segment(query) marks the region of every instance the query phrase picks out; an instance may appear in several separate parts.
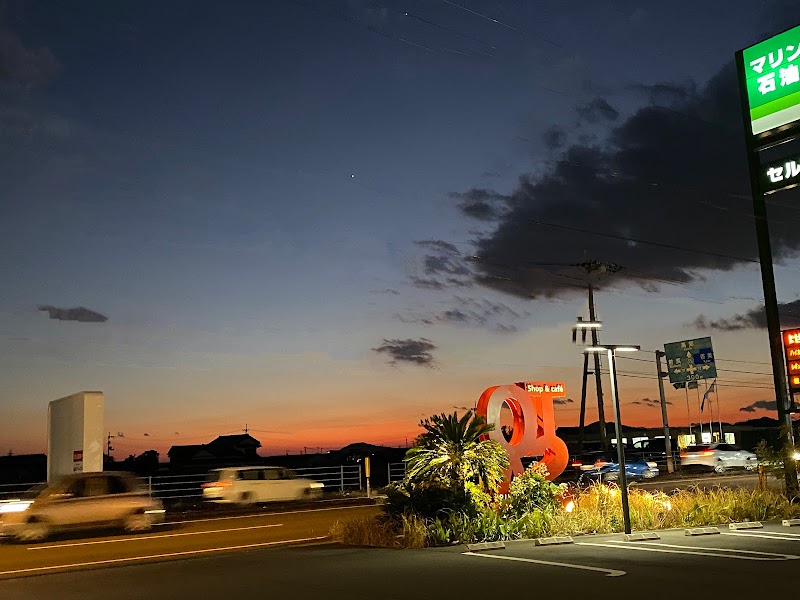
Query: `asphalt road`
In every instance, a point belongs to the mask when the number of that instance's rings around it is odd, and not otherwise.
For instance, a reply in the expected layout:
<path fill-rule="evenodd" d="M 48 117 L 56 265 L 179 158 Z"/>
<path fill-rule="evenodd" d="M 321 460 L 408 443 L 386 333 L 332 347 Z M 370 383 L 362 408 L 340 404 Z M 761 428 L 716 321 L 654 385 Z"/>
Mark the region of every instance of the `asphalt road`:
<path fill-rule="evenodd" d="M 723 528 L 721 534 L 689 537 L 681 530 L 662 531 L 658 540 L 627 542 L 620 534 L 577 537 L 572 545 L 537 546 L 531 541 L 509 542 L 504 549 L 469 552 L 462 546 L 411 551 L 343 547 L 322 542 L 314 545 L 263 547 L 193 556 L 183 560 L 151 561 L 0 581 L 0 598 L 7 600 L 48 598 L 93 600 L 242 598 L 333 599 L 397 599 L 500 598 L 512 595 L 596 598 L 663 598 L 698 597 L 733 598 L 769 597 L 781 593 L 783 598 L 796 596 L 800 582 L 800 529 L 769 522 L 762 530 L 732 531 Z"/>
<path fill-rule="evenodd" d="M 44 574 L 70 570 L 82 570 L 144 562 L 186 558 L 295 544 L 305 544 L 324 541 L 335 520 L 377 514 L 380 509 L 375 505 L 302 508 L 293 511 L 215 516 L 185 520 L 169 520 L 151 532 L 140 534 L 106 532 L 100 537 L 79 537 L 75 535 L 57 535 L 46 541 L 34 544 L 24 544 L 7 542 L 0 544 L 0 579 Z"/>

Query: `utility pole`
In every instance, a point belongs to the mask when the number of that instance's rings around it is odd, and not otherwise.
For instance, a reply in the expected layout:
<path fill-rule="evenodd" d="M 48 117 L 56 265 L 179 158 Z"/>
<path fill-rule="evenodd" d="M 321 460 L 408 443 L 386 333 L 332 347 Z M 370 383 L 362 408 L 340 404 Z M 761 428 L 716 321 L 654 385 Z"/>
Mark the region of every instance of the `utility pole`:
<path fill-rule="evenodd" d="M 582 385 L 580 406 L 579 427 L 578 450 L 578 455 L 583 454 L 584 434 L 585 424 L 586 398 L 588 374 L 588 363 L 589 357 L 587 353 L 584 353 L 584 359 L 582 381 Z"/>
<path fill-rule="evenodd" d="M 600 357 L 598 353 L 594 353 L 594 370 L 597 394 L 598 414 L 598 419 L 600 430 L 600 437 L 603 450 L 608 450 L 608 441 L 604 409 L 600 361 Z M 596 317 L 592 282 L 589 282 L 588 290 L 589 302 L 590 321 L 595 322 Z M 593 346 L 597 346 L 599 341 L 598 331 L 592 327 L 591 332 Z"/>
<path fill-rule="evenodd" d="M 661 366 L 661 358 L 665 356 L 665 352 L 658 350 L 655 353 L 659 388 L 662 417 L 665 439 L 665 449 L 668 473 L 673 473 L 675 469 L 674 464 L 668 419 L 666 402 L 663 379 L 668 373 L 663 372 Z"/>

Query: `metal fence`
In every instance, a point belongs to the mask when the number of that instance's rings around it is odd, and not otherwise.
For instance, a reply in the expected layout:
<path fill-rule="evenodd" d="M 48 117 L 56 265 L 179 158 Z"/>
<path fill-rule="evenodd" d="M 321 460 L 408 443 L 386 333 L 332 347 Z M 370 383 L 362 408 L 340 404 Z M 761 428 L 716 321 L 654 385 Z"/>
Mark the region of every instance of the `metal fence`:
<path fill-rule="evenodd" d="M 194 474 L 192 475 L 159 475 L 141 478 L 142 483 L 148 488 L 151 495 L 163 500 L 182 500 L 202 497 L 202 483 L 206 481 L 206 474 Z M 361 464 L 356 464 L 325 467 L 312 467 L 291 469 L 297 476 L 311 479 L 325 484 L 325 492 L 344 492 L 349 490 L 362 489 Z M 32 487 L 42 482 L 0 484 L 0 500 L 5 500 L 17 498 Z"/>
<path fill-rule="evenodd" d="M 403 479 L 405 475 L 405 470 L 406 464 L 403 462 L 399 462 L 397 463 L 389 463 L 387 466 L 387 479 L 388 483 L 399 481 Z"/>

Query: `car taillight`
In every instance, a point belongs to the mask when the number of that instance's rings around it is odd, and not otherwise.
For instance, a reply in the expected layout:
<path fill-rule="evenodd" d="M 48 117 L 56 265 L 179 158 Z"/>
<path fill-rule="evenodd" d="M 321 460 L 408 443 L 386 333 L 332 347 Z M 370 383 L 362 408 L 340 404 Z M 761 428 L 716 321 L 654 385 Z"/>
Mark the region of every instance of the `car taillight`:
<path fill-rule="evenodd" d="M 575 461 L 571 463 L 572 468 L 573 467 L 580 467 L 584 464 L 583 463 L 579 461 Z"/>
<path fill-rule="evenodd" d="M 602 460 L 599 460 L 594 463 L 595 467 L 602 467 L 608 464 L 607 462 Z"/>
<path fill-rule="evenodd" d="M 226 487 L 232 485 L 232 482 L 228 481 L 222 481 L 218 482 L 208 483 L 204 483 L 200 486 L 203 488 Z"/>
<path fill-rule="evenodd" d="M 680 454 L 680 458 L 686 458 L 690 455 L 689 454 L 685 452 L 681 452 Z"/>

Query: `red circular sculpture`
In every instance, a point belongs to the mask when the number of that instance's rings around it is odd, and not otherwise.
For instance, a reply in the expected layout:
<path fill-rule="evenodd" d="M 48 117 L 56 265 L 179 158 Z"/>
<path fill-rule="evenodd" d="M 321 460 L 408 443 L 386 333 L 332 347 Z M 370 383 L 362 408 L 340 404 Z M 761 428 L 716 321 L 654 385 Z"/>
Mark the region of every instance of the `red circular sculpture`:
<path fill-rule="evenodd" d="M 516 384 L 491 387 L 484 391 L 478 402 L 476 413 L 495 426 L 494 430 L 484 437 L 497 441 L 509 455 L 510 465 L 506 472 L 506 478 L 500 489 L 501 493 L 507 493 L 511 479 L 524 471 L 521 459 L 527 456 L 541 457 L 539 462 L 547 467 L 549 480 L 553 480 L 564 471 L 568 463 L 569 457 L 566 445 L 555 433 L 553 398 L 564 396 L 565 388 L 564 383 L 542 382 L 521 382 Z M 510 439 L 506 439 L 500 428 L 500 414 L 504 404 L 510 408 L 513 419 L 513 428 Z"/>

